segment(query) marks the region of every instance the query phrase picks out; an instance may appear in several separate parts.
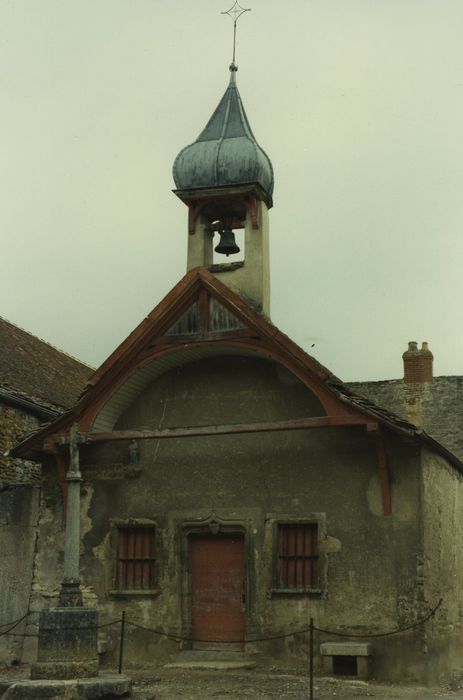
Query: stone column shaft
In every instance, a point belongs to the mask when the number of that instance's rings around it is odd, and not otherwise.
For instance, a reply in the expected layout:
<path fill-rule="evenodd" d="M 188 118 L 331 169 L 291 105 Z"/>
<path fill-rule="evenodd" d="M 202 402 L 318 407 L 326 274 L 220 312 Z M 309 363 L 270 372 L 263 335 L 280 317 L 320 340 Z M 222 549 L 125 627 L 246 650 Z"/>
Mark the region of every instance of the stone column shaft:
<path fill-rule="evenodd" d="M 70 456 L 69 467 L 66 477 L 68 489 L 66 519 L 64 560 L 64 575 L 60 597 L 60 604 L 66 607 L 83 605 L 80 587 L 80 573 L 79 569 L 80 549 L 80 484 L 82 480 L 79 463 L 78 425 L 74 424 L 71 429 L 70 433 L 69 452 Z"/>
<path fill-rule="evenodd" d="M 64 568 L 64 579 L 79 579 L 80 536 L 80 480 L 82 479 L 67 475 L 68 489 L 68 496 L 66 522 Z"/>

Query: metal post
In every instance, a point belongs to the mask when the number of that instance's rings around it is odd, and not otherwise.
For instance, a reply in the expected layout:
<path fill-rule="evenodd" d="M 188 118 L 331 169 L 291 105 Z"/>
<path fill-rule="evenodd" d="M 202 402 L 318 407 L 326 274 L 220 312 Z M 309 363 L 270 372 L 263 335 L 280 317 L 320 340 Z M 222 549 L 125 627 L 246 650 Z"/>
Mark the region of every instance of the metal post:
<path fill-rule="evenodd" d="M 80 492 L 82 477 L 80 472 L 79 457 L 79 425 L 75 423 L 71 426 L 69 441 L 69 467 L 66 477 L 68 491 L 67 498 L 64 561 L 64 573 L 59 600 L 61 606 L 66 607 L 82 606 L 83 602 L 80 587 L 79 561 L 80 557 Z"/>
<path fill-rule="evenodd" d="M 313 689 L 313 683 L 314 679 L 313 674 L 313 660 L 314 654 L 313 623 L 313 617 L 310 618 L 309 639 L 309 692 L 310 692 L 309 696 L 310 700 L 314 700 Z"/>
<path fill-rule="evenodd" d="M 120 674 L 122 673 L 123 657 L 124 642 L 125 628 L 125 609 L 122 613 L 121 622 L 120 634 L 119 655 L 119 660 L 118 673 Z"/>

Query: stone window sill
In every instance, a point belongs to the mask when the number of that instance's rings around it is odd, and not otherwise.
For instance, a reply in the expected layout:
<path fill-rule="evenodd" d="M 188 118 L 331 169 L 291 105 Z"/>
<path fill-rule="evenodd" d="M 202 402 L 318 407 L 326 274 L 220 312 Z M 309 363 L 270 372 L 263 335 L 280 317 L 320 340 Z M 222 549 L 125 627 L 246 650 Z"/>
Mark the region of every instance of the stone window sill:
<path fill-rule="evenodd" d="M 301 596 L 318 597 L 322 597 L 324 591 L 320 588 L 273 588 L 268 592 L 267 596 L 269 599 L 274 597 L 285 596 Z"/>
<path fill-rule="evenodd" d="M 160 589 L 130 589 L 126 590 L 114 589 L 107 591 L 109 595 L 116 598 L 141 597 L 157 597 L 160 593 Z"/>

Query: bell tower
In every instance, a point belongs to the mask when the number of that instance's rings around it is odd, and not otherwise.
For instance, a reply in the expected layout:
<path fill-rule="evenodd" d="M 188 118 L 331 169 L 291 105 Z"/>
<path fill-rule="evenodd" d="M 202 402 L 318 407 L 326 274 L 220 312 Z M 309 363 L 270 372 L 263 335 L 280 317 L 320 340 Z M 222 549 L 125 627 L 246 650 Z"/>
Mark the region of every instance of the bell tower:
<path fill-rule="evenodd" d="M 174 163 L 173 174 L 176 187 L 175 193 L 188 207 L 188 247 L 187 270 L 200 266 L 206 267 L 218 278 L 258 311 L 268 316 L 270 311 L 269 240 L 268 210 L 273 206 L 272 197 L 274 181 L 271 161 L 257 142 L 250 127 L 236 84 L 237 67 L 233 61 L 230 67 L 230 79 L 229 84 L 219 104 L 196 141 L 180 151 Z M 244 259 L 234 261 L 228 259 L 240 252 L 233 232 L 244 228 Z M 213 250 L 218 254 L 224 255 L 224 262 L 214 264 Z"/>

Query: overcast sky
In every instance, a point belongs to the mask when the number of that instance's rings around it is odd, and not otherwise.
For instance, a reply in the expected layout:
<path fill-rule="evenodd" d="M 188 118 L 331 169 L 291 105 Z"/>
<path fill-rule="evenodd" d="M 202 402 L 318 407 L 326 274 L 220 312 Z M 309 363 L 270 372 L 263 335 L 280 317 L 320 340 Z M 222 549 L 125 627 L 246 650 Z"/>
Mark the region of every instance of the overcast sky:
<path fill-rule="evenodd" d="M 271 212 L 272 321 L 345 381 L 402 377 L 401 355 L 409 340 L 430 341 L 436 374 L 463 374 L 463 329 L 461 311 L 463 292 L 463 1 L 457 0 L 250 0 L 252 9 L 238 21 L 237 82 L 255 136 L 272 160 L 275 173 L 274 207 Z M 197 138 L 228 85 L 233 21 L 220 13 L 233 3 L 228 0 L 0 0 L 0 229 L 2 237 L 0 276 L 0 314 L 91 365 L 98 366 L 186 272 L 187 208 L 173 195 L 172 162 L 180 149 Z"/>

